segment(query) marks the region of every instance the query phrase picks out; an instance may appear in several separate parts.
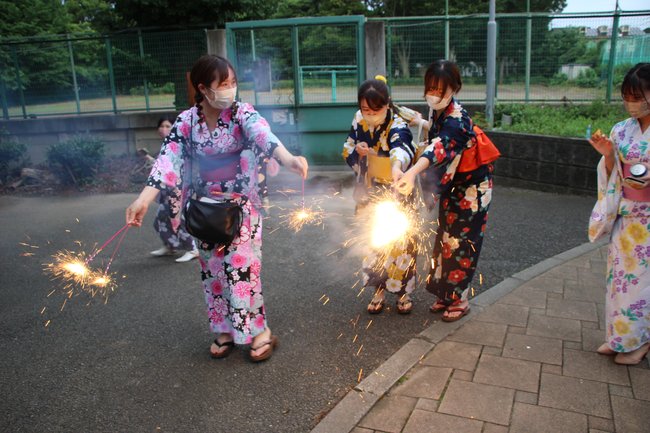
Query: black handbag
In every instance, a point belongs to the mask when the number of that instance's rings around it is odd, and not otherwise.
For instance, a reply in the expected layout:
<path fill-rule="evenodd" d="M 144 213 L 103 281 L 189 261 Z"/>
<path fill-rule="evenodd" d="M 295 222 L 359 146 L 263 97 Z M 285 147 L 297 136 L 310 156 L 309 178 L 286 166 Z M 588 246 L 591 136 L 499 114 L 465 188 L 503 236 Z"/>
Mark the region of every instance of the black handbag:
<path fill-rule="evenodd" d="M 190 149 L 188 161 L 190 166 L 189 173 L 189 178 L 190 189 L 189 196 L 183 208 L 184 219 L 187 232 L 204 243 L 228 246 L 238 237 L 243 221 L 243 214 L 242 203 L 235 200 L 229 200 L 217 201 L 209 197 L 205 202 L 198 198 L 194 186 L 193 160 L 197 159 L 192 136 L 192 126 L 190 130 Z M 193 118 L 190 123 L 192 125 Z"/>
<path fill-rule="evenodd" d="M 213 202 L 207 202 L 194 198 L 188 198 L 184 211 L 186 229 L 188 233 L 204 242 L 219 245 L 230 245 L 239 234 L 243 219 L 243 211 L 241 206 L 237 203 L 233 201 Z"/>

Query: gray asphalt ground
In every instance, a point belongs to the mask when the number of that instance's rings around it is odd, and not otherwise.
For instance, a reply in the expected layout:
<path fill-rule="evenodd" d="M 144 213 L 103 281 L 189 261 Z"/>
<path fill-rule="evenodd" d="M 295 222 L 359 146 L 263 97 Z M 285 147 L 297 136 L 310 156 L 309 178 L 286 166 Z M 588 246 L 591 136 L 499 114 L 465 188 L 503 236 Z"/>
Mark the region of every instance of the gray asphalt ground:
<path fill-rule="evenodd" d="M 123 225 L 125 207 L 136 197 L 132 194 L 34 198 L 0 196 L 0 352 L 0 432 L 202 432 L 307 432 L 362 378 L 366 376 L 434 319 L 427 309 L 432 297 L 418 287 L 413 314 L 403 317 L 390 310 L 372 318 L 364 312 L 371 293 L 358 296 L 357 273 L 362 256 L 340 246 L 349 236 L 353 211 L 350 188 L 335 196 L 331 187 L 318 175 L 306 187 L 306 201 L 318 200 L 329 216 L 323 226 L 307 227 L 296 234 L 281 224 L 283 210 L 297 201 L 275 193 L 270 218 L 265 221 L 263 283 L 270 327 L 280 339 L 280 346 L 270 361 L 258 365 L 247 361 L 247 350 L 238 350 L 224 360 L 211 360 L 207 350 L 212 338 L 208 329 L 197 261 L 179 265 L 170 258 L 152 258 L 148 253 L 160 245 L 152 226 L 153 208 L 143 229 L 130 229 L 111 267 L 120 277 L 118 287 L 107 303 L 81 295 L 68 300 L 64 309 L 59 311 L 63 298 L 59 291 L 47 298 L 48 293 L 59 286 L 41 270 L 52 254 L 63 249 L 80 249 L 73 241 L 80 240 L 88 252 L 93 243 L 102 243 Z M 485 290 L 517 272 L 586 241 L 586 223 L 595 198 L 552 194 L 499 186 L 497 181 L 479 270 L 484 284 L 474 281 L 478 291 Z M 98 264 L 110 257 L 110 248 L 95 259 Z"/>

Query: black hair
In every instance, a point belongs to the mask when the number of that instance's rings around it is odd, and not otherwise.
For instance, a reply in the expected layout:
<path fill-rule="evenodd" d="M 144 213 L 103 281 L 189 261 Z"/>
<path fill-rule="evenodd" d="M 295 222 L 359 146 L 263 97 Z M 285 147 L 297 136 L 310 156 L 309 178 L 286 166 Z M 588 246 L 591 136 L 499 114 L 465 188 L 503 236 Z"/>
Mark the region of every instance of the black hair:
<path fill-rule="evenodd" d="M 646 92 L 650 93 L 650 63 L 638 63 L 626 73 L 621 86 L 621 94 L 624 99 L 626 95 L 640 99 L 642 97 L 647 100 L 646 95 L 645 97 Z"/>
<path fill-rule="evenodd" d="M 371 110 L 376 111 L 387 105 L 391 108 L 394 108 L 393 104 L 389 95 L 388 87 L 386 83 L 377 79 L 370 79 L 363 82 L 359 88 L 358 93 L 358 103 L 360 109 L 362 100 L 365 100 Z"/>
<path fill-rule="evenodd" d="M 168 122 L 172 125 L 174 124 L 175 119 L 168 115 L 162 115 L 159 119 L 157 123 L 157 128 L 160 128 L 163 122 L 167 121 Z"/>
<path fill-rule="evenodd" d="M 443 59 L 434 61 L 430 64 L 425 73 L 424 80 L 425 96 L 429 89 L 436 88 L 442 83 L 443 97 L 449 87 L 454 93 L 458 92 L 462 87 L 462 82 L 458 66 L 453 62 Z"/>

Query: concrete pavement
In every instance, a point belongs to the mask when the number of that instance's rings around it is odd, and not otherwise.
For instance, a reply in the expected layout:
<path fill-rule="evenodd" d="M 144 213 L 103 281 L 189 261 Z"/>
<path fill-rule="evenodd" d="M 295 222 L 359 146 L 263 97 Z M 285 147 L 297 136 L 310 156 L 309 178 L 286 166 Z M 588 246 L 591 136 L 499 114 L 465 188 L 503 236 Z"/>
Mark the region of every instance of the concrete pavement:
<path fill-rule="evenodd" d="M 154 431 L 158 433 L 250 432 L 307 433 L 356 385 L 359 371 L 366 377 L 377 369 L 393 366 L 385 361 L 395 353 L 409 353 L 410 348 L 433 343 L 418 336 L 437 318 L 427 311 L 430 296 L 418 289 L 413 313 L 408 317 L 391 313 L 369 318 L 364 311 L 371 293 L 359 294 L 354 273 L 362 261 L 360 255 L 340 249 L 353 216 L 349 171 L 313 169 L 306 187 L 307 201 L 318 200 L 330 217 L 323 227 L 306 227 L 298 234 L 282 228 L 281 216 L 297 194 L 272 193 L 271 201 L 275 206 L 265 224 L 265 295 L 274 331 L 281 338 L 281 347 L 271 362 L 253 366 L 246 358 L 246 350 L 237 351 L 226 360 L 211 360 L 206 352 L 211 338 L 205 323 L 204 303 L 194 263 L 178 265 L 170 258 L 151 258 L 147 252 L 160 244 L 151 227 L 152 211 L 144 228 L 130 231 L 111 268 L 122 276 L 118 290 L 107 305 L 87 305 L 84 296 L 72 299 L 62 312 L 60 299 L 46 298 L 53 285 L 40 270 L 52 253 L 63 248 L 76 248 L 76 239 L 85 243 L 107 239 L 123 222 L 124 210 L 135 194 L 89 195 L 62 197 L 1 197 L 0 222 L 4 229 L 0 244 L 0 343 L 4 356 L 0 358 L 0 386 L 5 394 L 0 403 L 0 431 L 25 432 L 74 432 Z M 484 282 L 475 292 L 495 293 L 511 275 L 584 242 L 586 223 L 594 198 L 523 190 L 497 185 L 491 206 L 489 228 L 477 272 Z M 373 390 L 376 395 L 384 395 L 419 359 L 421 352 L 413 351 L 417 356 L 394 367 L 400 369 L 395 380 Z M 280 187 L 301 191 L 301 181 L 287 173 L 271 181 L 271 192 Z M 351 430 L 362 419 L 364 412 L 346 427 Z M 52 319 L 51 325 L 43 327 L 44 319 Z"/>
<path fill-rule="evenodd" d="M 614 364 L 613 358 L 595 353 L 596 348 L 604 341 L 604 278 L 607 249 L 605 242 L 585 244 L 555 256 L 512 276 L 471 300 L 472 312 L 462 320 L 452 323 L 441 322 L 438 314 L 432 325 L 412 339 L 377 369 L 369 374 L 313 429 L 311 433 L 416 433 L 420 432 L 507 433 L 600 433 L 604 432 L 639 433 L 650 431 L 650 371 L 647 359 L 637 366 L 630 367 Z"/>

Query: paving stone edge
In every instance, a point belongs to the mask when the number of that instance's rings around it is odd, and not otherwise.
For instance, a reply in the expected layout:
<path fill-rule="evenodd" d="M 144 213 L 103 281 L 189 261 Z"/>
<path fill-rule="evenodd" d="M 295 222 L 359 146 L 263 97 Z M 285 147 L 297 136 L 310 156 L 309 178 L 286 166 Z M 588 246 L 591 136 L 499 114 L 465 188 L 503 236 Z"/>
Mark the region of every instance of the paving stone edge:
<path fill-rule="evenodd" d="M 436 321 L 425 330 L 410 340 L 349 392 L 309 433 L 330 433 L 335 432 L 350 433 L 379 399 L 383 397 L 397 381 L 422 359 L 435 345 L 477 314 L 472 314 L 456 322 L 446 323 Z M 588 242 L 544 260 L 507 278 L 474 298 L 470 302 L 475 313 L 492 304 L 521 285 L 553 268 L 605 245 L 610 239 L 601 239 L 593 243 Z"/>

